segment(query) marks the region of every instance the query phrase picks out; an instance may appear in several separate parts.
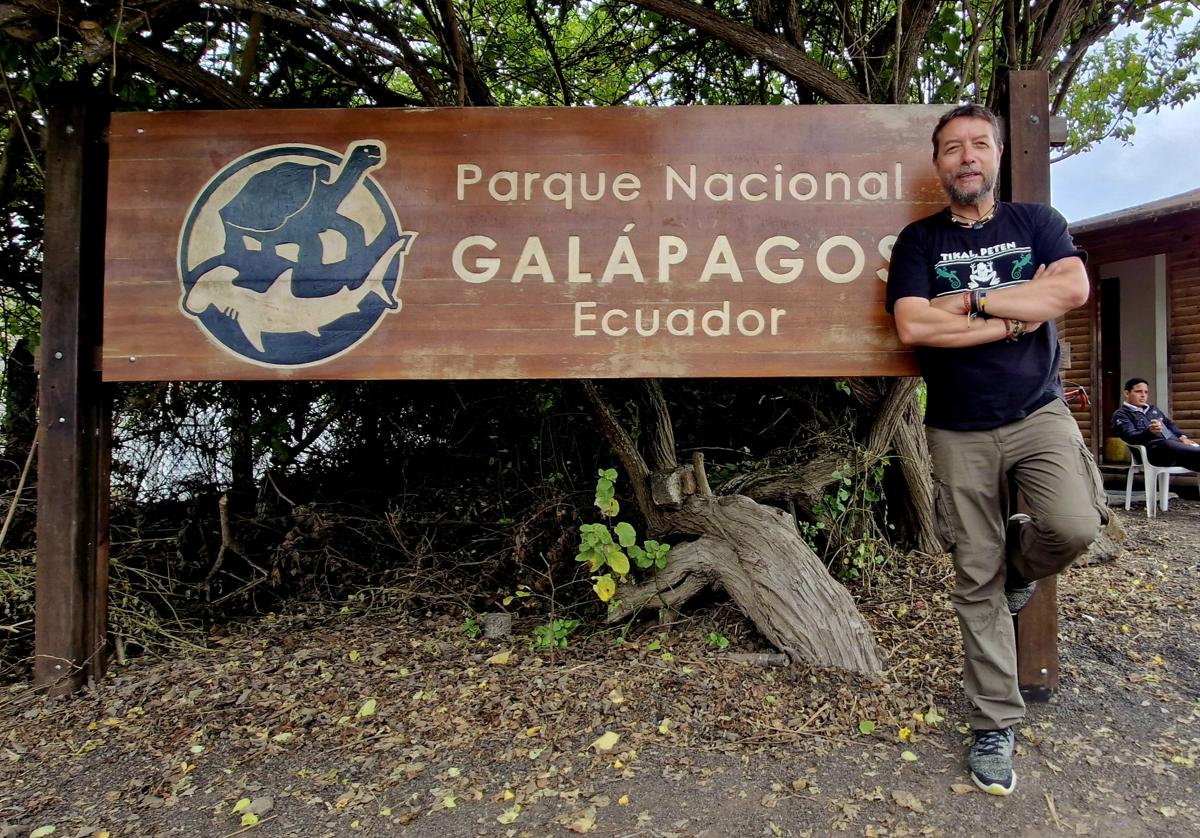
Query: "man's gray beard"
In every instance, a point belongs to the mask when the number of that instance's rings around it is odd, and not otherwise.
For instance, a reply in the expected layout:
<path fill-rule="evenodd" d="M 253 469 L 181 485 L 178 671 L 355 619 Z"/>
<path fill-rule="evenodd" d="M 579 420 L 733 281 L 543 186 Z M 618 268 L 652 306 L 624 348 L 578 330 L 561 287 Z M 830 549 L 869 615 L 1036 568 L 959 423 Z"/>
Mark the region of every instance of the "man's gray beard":
<path fill-rule="evenodd" d="M 976 206 L 991 195 L 994 191 L 995 181 L 987 179 L 984 175 L 984 181 L 978 192 L 974 193 L 966 193 L 962 192 L 955 186 L 953 181 L 947 188 L 950 197 L 954 203 L 963 206 Z"/>

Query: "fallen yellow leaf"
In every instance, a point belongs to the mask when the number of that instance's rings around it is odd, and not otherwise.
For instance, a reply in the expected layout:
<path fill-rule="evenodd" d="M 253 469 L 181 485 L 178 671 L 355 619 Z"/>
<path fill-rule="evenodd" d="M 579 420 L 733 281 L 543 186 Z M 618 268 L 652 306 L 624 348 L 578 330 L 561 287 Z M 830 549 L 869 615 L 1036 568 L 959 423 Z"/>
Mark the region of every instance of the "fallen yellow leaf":
<path fill-rule="evenodd" d="M 242 798 L 235 803 L 231 811 L 231 814 L 237 814 L 243 811 L 250 805 L 251 801 L 249 798 Z"/>
<path fill-rule="evenodd" d="M 605 752 L 611 751 L 620 738 L 619 734 L 611 731 L 607 731 L 593 742 L 590 747 L 594 748 L 598 751 Z"/>
<path fill-rule="evenodd" d="M 240 824 L 244 827 L 254 826 L 258 824 L 260 819 L 258 815 L 252 812 L 247 812 L 242 815 Z"/>
<path fill-rule="evenodd" d="M 596 807 L 590 806 L 578 813 L 576 819 L 567 826 L 570 831 L 578 833 L 586 833 L 591 831 L 595 828 L 596 816 Z"/>
<path fill-rule="evenodd" d="M 376 714 L 378 703 L 375 698 L 370 698 L 361 706 L 356 715 L 356 718 L 367 718 Z"/>
<path fill-rule="evenodd" d="M 490 664 L 501 665 L 509 663 L 512 655 L 512 650 L 504 650 L 488 658 L 486 662 Z"/>
<path fill-rule="evenodd" d="M 901 807 L 906 808 L 917 813 L 925 813 L 925 808 L 922 802 L 914 795 L 910 792 L 902 790 L 893 790 L 892 795 L 894 802 Z"/>

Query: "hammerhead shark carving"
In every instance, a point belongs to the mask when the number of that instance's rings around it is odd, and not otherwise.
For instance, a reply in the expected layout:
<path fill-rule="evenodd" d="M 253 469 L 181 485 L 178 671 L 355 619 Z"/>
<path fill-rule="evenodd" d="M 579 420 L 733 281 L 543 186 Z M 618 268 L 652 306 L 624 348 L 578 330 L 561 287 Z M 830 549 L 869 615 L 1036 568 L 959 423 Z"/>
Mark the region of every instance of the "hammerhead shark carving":
<path fill-rule="evenodd" d="M 298 297 L 293 290 L 293 269 L 289 268 L 280 273 L 264 293 L 233 285 L 239 271 L 229 265 L 218 265 L 201 275 L 182 300 L 182 307 L 190 314 L 198 316 L 212 306 L 235 321 L 248 341 L 260 352 L 265 352 L 262 335 L 266 333 L 307 333 L 319 337 L 322 328 L 349 314 L 357 312 L 362 302 L 372 294 L 378 297 L 388 309 L 399 309 L 401 304 L 384 285 L 389 265 L 400 255 L 407 252 L 414 235 L 405 234 L 382 254 L 361 284 L 355 289 L 344 287 L 333 294 L 321 297 Z"/>

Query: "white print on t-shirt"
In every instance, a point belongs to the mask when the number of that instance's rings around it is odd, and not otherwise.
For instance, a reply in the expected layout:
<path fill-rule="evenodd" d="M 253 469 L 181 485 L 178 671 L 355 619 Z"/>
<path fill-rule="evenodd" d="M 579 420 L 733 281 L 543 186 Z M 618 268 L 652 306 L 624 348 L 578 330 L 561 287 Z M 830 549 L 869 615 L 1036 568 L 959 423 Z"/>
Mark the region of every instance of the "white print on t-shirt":
<path fill-rule="evenodd" d="M 1019 248 L 1015 242 L 1011 242 L 982 248 L 978 251 L 973 250 L 953 252 L 945 252 L 941 254 L 941 264 L 953 262 L 960 263 L 986 258 L 993 258 L 1019 252 L 1026 251 L 1030 248 Z"/>
<path fill-rule="evenodd" d="M 983 286 L 994 286 L 1000 282 L 1000 278 L 995 269 L 993 264 L 990 260 L 985 262 L 974 262 L 971 266 L 970 277 L 968 283 L 968 287 L 974 289 Z"/>
<path fill-rule="evenodd" d="M 1027 274 L 1034 274 L 1032 248 L 1010 242 L 977 250 L 941 253 L 942 258 L 935 266 L 934 295 L 938 296 L 967 288 L 974 289 L 985 287 L 993 288 L 1015 282 L 1027 281 Z"/>

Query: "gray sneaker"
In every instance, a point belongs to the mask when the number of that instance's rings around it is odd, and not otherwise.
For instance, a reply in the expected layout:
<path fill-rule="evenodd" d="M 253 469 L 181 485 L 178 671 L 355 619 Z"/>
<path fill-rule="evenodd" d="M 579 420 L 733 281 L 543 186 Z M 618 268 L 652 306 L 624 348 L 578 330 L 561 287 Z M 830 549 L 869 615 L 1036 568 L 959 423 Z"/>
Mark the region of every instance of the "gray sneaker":
<path fill-rule="evenodd" d="M 1029 602 L 1032 598 L 1036 590 L 1037 585 L 1037 581 L 1030 581 L 1026 585 L 1012 589 L 1005 588 L 1005 596 L 1009 612 L 1011 616 L 1016 616 Z"/>
<path fill-rule="evenodd" d="M 1012 560 L 1020 550 L 1020 533 L 1023 526 L 1033 520 L 1026 513 L 1017 513 L 1009 517 L 1006 528 L 1006 578 L 1014 584 L 1005 583 L 1005 595 L 1010 615 L 1015 616 L 1026 606 L 1033 596 L 1036 589 L 1036 581 L 1027 581 L 1017 572 Z"/>
<path fill-rule="evenodd" d="M 1015 747 L 1015 735 L 1011 726 L 997 730 L 972 730 L 974 738 L 968 757 L 969 773 L 974 783 L 982 790 L 992 795 L 1007 796 L 1012 792 L 1015 786 L 1015 773 L 1012 766 L 1012 758 Z"/>

